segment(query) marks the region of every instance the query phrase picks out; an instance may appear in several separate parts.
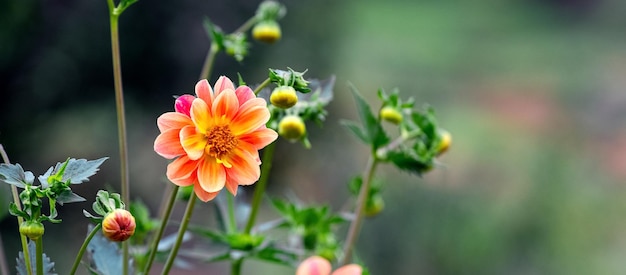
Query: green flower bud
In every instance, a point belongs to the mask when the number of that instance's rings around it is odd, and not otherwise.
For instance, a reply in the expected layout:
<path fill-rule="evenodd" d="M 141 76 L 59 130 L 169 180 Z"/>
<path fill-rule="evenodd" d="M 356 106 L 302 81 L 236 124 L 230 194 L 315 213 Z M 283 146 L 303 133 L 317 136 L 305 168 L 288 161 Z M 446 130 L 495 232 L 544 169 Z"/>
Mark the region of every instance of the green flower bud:
<path fill-rule="evenodd" d="M 389 106 L 384 106 L 380 111 L 380 117 L 384 120 L 394 124 L 399 124 L 403 119 L 402 115 L 398 110 L 394 108 Z"/>
<path fill-rule="evenodd" d="M 258 23 L 254 26 L 252 30 L 252 34 L 253 38 L 259 41 L 267 43 L 273 43 L 281 38 L 281 29 L 279 25 L 276 21 L 269 20 L 265 20 Z"/>
<path fill-rule="evenodd" d="M 271 104 L 275 106 L 283 109 L 287 109 L 293 106 L 298 102 L 298 98 L 296 92 L 294 88 L 290 86 L 280 86 L 275 88 L 270 96 L 270 100 Z"/>
<path fill-rule="evenodd" d="M 19 228 L 19 232 L 34 241 L 41 237 L 44 233 L 45 229 L 42 223 L 41 222 L 33 221 L 25 221 L 20 224 Z"/>
<path fill-rule="evenodd" d="M 373 217 L 379 214 L 384 209 L 385 205 L 384 201 L 380 195 L 374 195 L 366 202 L 364 213 L 366 217 Z"/>
<path fill-rule="evenodd" d="M 302 119 L 298 116 L 293 115 L 289 115 L 281 119 L 278 126 L 278 133 L 283 137 L 289 140 L 296 140 L 300 139 L 305 136 L 306 132 L 306 127 Z"/>

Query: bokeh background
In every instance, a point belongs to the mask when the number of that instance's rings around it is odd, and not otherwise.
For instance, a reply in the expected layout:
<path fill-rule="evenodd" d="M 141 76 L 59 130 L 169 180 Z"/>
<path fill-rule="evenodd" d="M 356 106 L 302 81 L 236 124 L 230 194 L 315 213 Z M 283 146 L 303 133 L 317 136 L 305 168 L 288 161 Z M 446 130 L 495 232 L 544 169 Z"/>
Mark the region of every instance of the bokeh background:
<path fill-rule="evenodd" d="M 240 63 L 220 54 L 211 81 L 223 74 L 234 79 L 239 71 L 249 84 L 265 80 L 268 68 L 308 69 L 307 77 L 324 78 L 336 74 L 335 100 L 329 106 L 329 118 L 322 128 L 309 124 L 313 150 L 280 141 L 268 196 L 296 198 L 308 203 L 327 204 L 338 211 L 349 197 L 345 183 L 364 168 L 368 150 L 339 125 L 339 119 L 356 119 L 354 103 L 345 84 L 352 81 L 377 109 L 375 90 L 399 88 L 403 97 L 411 96 L 434 107 L 440 124 L 453 134 L 453 145 L 436 170 L 420 178 L 383 166 L 378 175 L 384 182 L 385 212 L 365 222 L 357 250 L 373 274 L 623 274 L 626 269 L 626 75 L 626 2 L 619 0 L 537 0 L 293 1 L 285 1 L 289 13 L 281 22 L 284 38 L 272 46 L 253 42 L 250 56 Z M 0 0 L 0 140 L 11 160 L 40 175 L 51 165 L 70 157 L 91 159 L 111 156 L 91 182 L 76 187 L 76 192 L 91 200 L 99 188 L 119 189 L 119 165 L 107 5 L 105 1 L 51 0 Z M 228 32 L 233 30 L 253 14 L 259 1 L 140 1 L 122 14 L 120 37 L 129 137 L 132 198 L 142 200 L 156 213 L 167 183 L 164 174 L 167 161 L 153 153 L 152 143 L 158 133 L 155 117 L 173 108 L 172 95 L 192 92 L 210 42 L 201 24 L 206 15 Z M 87 230 L 80 210 L 91 208 L 88 201 L 59 208 L 63 224 L 46 226 L 45 247 L 61 274 L 69 268 Z M 7 216 L 8 188 L 2 187 L 0 231 L 8 263 L 12 266 L 19 248 L 15 218 Z M 243 274 L 293 274 L 293 269 L 246 261 Z M 193 262 L 193 269 L 171 274 L 224 274 L 227 266 Z M 213 220 L 211 206 L 201 206 L 193 216 L 197 223 Z M 266 203 L 260 219 L 267 220 L 277 216 Z M 244 188 L 239 200 L 246 201 L 252 189 Z"/>

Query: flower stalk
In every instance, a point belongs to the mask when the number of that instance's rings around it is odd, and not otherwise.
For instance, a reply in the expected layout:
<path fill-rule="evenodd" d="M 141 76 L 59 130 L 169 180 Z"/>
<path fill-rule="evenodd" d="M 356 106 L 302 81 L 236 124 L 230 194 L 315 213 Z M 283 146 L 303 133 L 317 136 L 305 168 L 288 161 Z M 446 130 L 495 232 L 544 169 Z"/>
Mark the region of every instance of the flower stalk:
<path fill-rule="evenodd" d="M 173 189 L 171 190 L 169 199 L 161 220 L 161 224 L 158 230 L 157 234 L 154 238 L 149 250 L 150 252 L 147 262 L 145 266 L 143 274 L 149 274 L 152 265 L 157 252 L 159 242 L 161 239 L 168 222 L 175 203 L 179 187 L 180 186 L 174 185 Z"/>
<path fill-rule="evenodd" d="M 267 185 L 272 164 L 273 157 L 276 145 L 276 142 L 270 144 L 264 149 L 262 158 L 261 171 L 260 178 L 256 185 L 251 206 L 251 212 L 244 231 L 245 234 L 250 234 L 252 228 L 253 228 L 260 204 L 263 195 Z"/>
<path fill-rule="evenodd" d="M 20 239 L 24 256 L 25 264 L 27 266 L 26 271 L 27 269 L 27 275 L 32 275 L 30 254 L 29 252 L 28 245 L 25 234 L 20 233 Z M 21 202 L 19 198 L 17 187 L 15 185 L 11 185 L 11 191 L 14 203 L 21 212 L 22 209 Z M 0 154 L 5 164 L 10 164 L 10 161 L 4 147 L 0 143 Z M 21 225 L 24 220 L 22 217 L 18 216 L 17 218 L 18 222 L 18 226 Z"/>
<path fill-rule="evenodd" d="M 360 189 L 356 204 L 355 217 L 350 225 L 344 248 L 344 256 L 341 262 L 341 266 L 346 265 L 351 261 L 352 252 L 360 231 L 364 215 L 365 206 L 372 179 L 378 162 L 377 158 L 374 156 L 370 156 L 366 165 L 366 168 L 363 177 L 363 182 Z"/>
<path fill-rule="evenodd" d="M 177 237 L 164 267 L 162 274 L 163 275 L 169 274 L 169 272 L 173 265 L 173 263 L 177 255 L 189 222 L 191 218 L 196 200 L 196 196 L 195 193 L 192 193 L 190 198 L 182 220 L 179 229 Z"/>
<path fill-rule="evenodd" d="M 70 275 L 74 275 L 78 267 L 86 249 L 88 245 L 95 235 L 101 228 L 101 223 L 98 223 L 92 230 L 84 241 L 75 259 L 74 263 L 70 272 Z"/>

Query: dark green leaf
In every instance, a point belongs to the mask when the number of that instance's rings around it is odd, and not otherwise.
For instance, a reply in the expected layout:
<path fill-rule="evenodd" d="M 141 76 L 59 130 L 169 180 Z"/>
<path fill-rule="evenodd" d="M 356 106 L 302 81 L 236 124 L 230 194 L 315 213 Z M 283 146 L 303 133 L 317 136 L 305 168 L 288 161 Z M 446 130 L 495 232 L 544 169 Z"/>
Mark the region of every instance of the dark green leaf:
<path fill-rule="evenodd" d="M 27 220 L 30 219 L 30 215 L 29 215 L 25 212 L 21 210 L 19 210 L 16 204 L 12 202 L 10 202 L 9 205 L 9 213 L 14 216 L 18 216 L 23 218 Z"/>
<path fill-rule="evenodd" d="M 388 159 L 397 167 L 402 170 L 406 171 L 420 175 L 425 172 L 429 171 L 433 166 L 432 160 L 428 161 L 424 160 L 420 158 L 415 154 L 409 153 L 405 150 L 398 151 L 393 151 L 388 153 Z"/>
<path fill-rule="evenodd" d="M 29 257 L 30 261 L 30 266 L 31 264 L 30 270 L 33 271 L 32 274 L 36 274 L 36 248 L 34 241 L 30 241 L 28 244 Z M 55 263 L 51 261 L 44 252 L 43 257 L 43 275 L 57 275 L 54 270 Z M 19 275 L 25 275 L 29 274 L 25 263 L 24 254 L 21 250 L 18 255 L 17 262 L 17 271 Z"/>
<path fill-rule="evenodd" d="M 55 201 L 61 205 L 63 205 L 66 203 L 81 202 L 86 201 L 86 199 L 74 193 L 69 189 L 66 189 L 58 195 L 58 196 Z"/>
<path fill-rule="evenodd" d="M 217 45 L 218 49 L 219 50 L 223 50 L 225 49 L 224 42 L 224 34 L 220 28 L 212 23 L 208 17 L 205 17 L 203 23 L 205 30 L 211 39 L 213 43 Z"/>
<path fill-rule="evenodd" d="M 380 123 L 373 114 L 369 105 L 361 95 L 356 88 L 356 87 L 351 84 L 348 84 L 351 90 L 355 99 L 358 113 L 364 128 L 367 132 L 368 140 L 371 142 L 372 148 L 374 151 L 389 142 L 389 138 L 384 131 Z"/>

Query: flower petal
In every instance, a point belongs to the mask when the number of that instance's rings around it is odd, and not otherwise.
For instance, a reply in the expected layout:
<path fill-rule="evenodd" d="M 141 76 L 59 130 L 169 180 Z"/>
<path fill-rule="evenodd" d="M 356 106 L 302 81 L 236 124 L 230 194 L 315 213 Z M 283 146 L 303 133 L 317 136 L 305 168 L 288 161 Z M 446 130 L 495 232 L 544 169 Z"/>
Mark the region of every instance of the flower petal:
<path fill-rule="evenodd" d="M 336 270 L 331 274 L 334 275 L 361 275 L 363 271 L 362 272 L 362 267 L 356 264 L 351 264 L 342 267 Z"/>
<path fill-rule="evenodd" d="M 257 98 L 252 90 L 252 89 L 247 86 L 239 86 L 235 91 L 235 93 L 237 96 L 240 105 L 253 98 Z"/>
<path fill-rule="evenodd" d="M 192 102 L 191 113 L 191 119 L 200 133 L 205 134 L 210 127 L 212 123 L 212 117 L 210 108 L 204 100 L 197 98 Z"/>
<path fill-rule="evenodd" d="M 239 107 L 239 111 L 232 121 L 231 128 L 235 137 L 250 132 L 257 129 L 265 124 L 270 118 L 270 114 L 268 109 L 266 105 L 266 100 L 259 98 L 255 98 L 249 100 L 243 104 Z"/>
<path fill-rule="evenodd" d="M 203 189 L 208 192 L 217 192 L 221 190 L 225 186 L 226 178 L 226 174 L 224 170 L 224 166 L 222 164 L 218 164 L 214 158 L 206 157 L 201 162 L 198 169 L 198 175 L 197 173 L 199 183 L 202 188 Z"/>
<path fill-rule="evenodd" d="M 234 196 L 236 196 L 238 188 L 239 185 L 237 181 L 233 180 L 232 178 L 228 176 L 228 172 L 227 174 L 226 186 L 225 184 L 225 186 L 230 193 Z"/>
<path fill-rule="evenodd" d="M 203 100 L 209 105 L 211 105 L 213 101 L 214 97 L 214 95 L 213 91 L 211 87 L 206 79 L 203 79 L 196 83 L 195 89 L 196 95 Z"/>
<path fill-rule="evenodd" d="M 225 170 L 229 178 L 241 185 L 249 185 L 254 183 L 260 178 L 260 161 L 258 157 L 258 151 L 251 145 L 244 142 L 240 142 L 237 148 L 232 150 L 231 154 L 226 157 L 226 161 L 232 165 L 232 167 Z"/>
<path fill-rule="evenodd" d="M 167 112 L 158 117 L 157 121 L 157 125 L 160 131 L 164 132 L 171 129 L 178 129 L 182 128 L 187 125 L 191 125 L 193 123 L 189 117 L 181 113 L 175 112 Z"/>
<path fill-rule="evenodd" d="M 232 118 L 236 115 L 239 108 L 239 103 L 237 98 L 233 90 L 224 90 L 216 97 L 214 102 L 212 106 L 212 113 L 214 117 L 219 118 Z"/>
<path fill-rule="evenodd" d="M 190 109 L 192 102 L 196 97 L 192 95 L 186 94 L 178 97 L 175 101 L 175 111 L 179 113 L 186 114 L 184 115 L 190 116 Z"/>
<path fill-rule="evenodd" d="M 278 135 L 273 129 L 266 128 L 264 125 L 262 127 L 250 133 L 247 133 L 239 136 L 238 139 L 253 145 L 258 151 L 268 145 L 277 139 Z"/>
<path fill-rule="evenodd" d="M 214 90 L 215 96 L 219 95 L 221 92 L 227 89 L 235 90 L 234 84 L 232 82 L 229 78 L 224 76 L 220 76 L 216 82 L 214 88 Z"/>
<path fill-rule="evenodd" d="M 331 266 L 327 259 L 317 256 L 311 256 L 301 263 L 296 271 L 296 275 L 329 275 L 331 271 Z"/>
<path fill-rule="evenodd" d="M 189 157 L 189 158 L 193 160 L 197 160 L 201 158 L 205 152 L 205 148 L 207 144 L 207 139 L 205 135 L 200 133 L 196 131 L 196 127 L 192 126 L 186 126 L 180 130 L 180 141 L 183 148 Z"/>
<path fill-rule="evenodd" d="M 154 146 L 154 151 L 165 158 L 170 159 L 185 154 L 185 151 L 182 146 L 180 140 L 180 129 L 171 129 L 162 133 L 155 139 Z"/>
<path fill-rule="evenodd" d="M 183 155 L 169 164 L 167 167 L 166 175 L 168 179 L 178 186 L 188 186 L 193 184 L 196 180 L 196 175 L 195 171 L 197 170 L 198 161 L 194 161 Z"/>
<path fill-rule="evenodd" d="M 195 184 L 197 185 L 194 185 L 194 192 L 199 199 L 204 202 L 207 202 L 215 198 L 219 193 L 220 192 L 208 192 L 202 189 L 199 184 Z"/>

